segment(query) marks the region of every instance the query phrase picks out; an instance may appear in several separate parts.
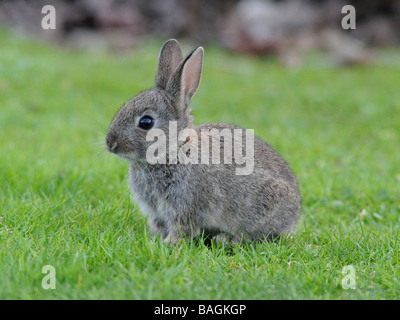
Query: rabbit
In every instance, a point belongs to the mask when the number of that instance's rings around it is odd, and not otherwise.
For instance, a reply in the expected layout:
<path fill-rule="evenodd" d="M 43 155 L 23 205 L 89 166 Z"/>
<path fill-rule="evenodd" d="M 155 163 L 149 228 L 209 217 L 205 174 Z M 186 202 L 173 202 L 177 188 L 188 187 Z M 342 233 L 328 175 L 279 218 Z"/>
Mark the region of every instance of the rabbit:
<path fill-rule="evenodd" d="M 175 133 L 171 134 L 170 124 L 175 123 L 177 132 L 187 131 L 187 135 L 177 141 L 177 148 L 197 146 L 201 148 L 205 141 L 212 141 L 215 131 L 240 132 L 244 135 L 248 131 L 233 125 L 221 123 L 214 123 L 194 126 L 189 105 L 200 84 L 203 65 L 204 48 L 198 47 L 183 60 L 180 44 L 174 39 L 170 39 L 163 46 L 160 53 L 154 88 L 142 92 L 127 102 L 119 111 L 111 122 L 106 139 L 107 150 L 129 162 L 129 184 L 135 201 L 144 215 L 148 216 L 148 223 L 153 237 L 162 237 L 165 243 L 176 245 L 182 238 L 191 239 L 206 234 L 217 240 L 225 239 L 231 243 L 255 242 L 265 239 L 269 241 L 283 235 L 292 233 L 300 216 L 301 200 L 296 177 L 284 159 L 268 144 L 254 135 L 250 135 L 253 141 L 250 145 L 254 151 L 254 168 L 250 174 L 237 174 L 238 164 L 233 161 L 229 163 L 184 163 L 180 161 L 169 161 L 175 158 L 166 151 L 167 163 L 149 163 L 146 156 L 147 152 L 154 142 L 146 136 L 157 129 L 164 132 L 168 142 L 174 138 Z M 221 156 L 228 143 L 220 145 Z M 186 155 L 191 152 L 192 148 L 186 148 Z"/>

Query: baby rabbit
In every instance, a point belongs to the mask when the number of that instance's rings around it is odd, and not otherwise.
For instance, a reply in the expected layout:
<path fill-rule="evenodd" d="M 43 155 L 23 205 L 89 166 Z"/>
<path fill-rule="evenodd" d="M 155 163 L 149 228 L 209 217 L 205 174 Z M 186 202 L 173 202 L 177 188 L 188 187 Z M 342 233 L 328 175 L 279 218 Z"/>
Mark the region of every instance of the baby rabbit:
<path fill-rule="evenodd" d="M 202 72 L 204 49 L 199 47 L 183 60 L 180 46 L 176 40 L 170 39 L 164 45 L 159 56 L 158 69 L 155 81 L 155 88 L 141 92 L 122 107 L 111 122 L 106 140 L 107 150 L 129 161 L 129 182 L 135 200 L 139 205 L 142 212 L 147 215 L 151 231 L 154 236 L 160 235 L 166 243 L 176 245 L 181 238 L 193 238 L 203 233 L 224 238 L 233 243 L 266 239 L 270 240 L 280 235 L 292 232 L 300 215 L 300 196 L 295 176 L 283 158 L 266 143 L 248 131 L 232 125 L 219 123 L 194 126 L 189 106 L 192 98 L 199 86 Z M 253 163 L 250 172 L 245 173 L 238 171 L 244 167 L 237 163 L 237 151 L 245 150 L 251 154 Z M 149 159 L 150 150 L 155 148 L 154 133 L 166 133 L 158 137 L 160 158 Z M 216 151 L 210 147 L 214 141 L 223 142 Z M 235 140 L 234 152 L 228 153 L 233 144 L 229 137 L 230 133 Z M 228 161 L 220 161 L 206 160 L 216 156 Z M 170 147 L 161 148 L 162 137 Z M 194 161 L 186 161 L 182 155 L 188 157 Z M 236 146 L 236 139 L 240 140 L 241 146 Z M 246 133 L 246 144 L 243 138 Z M 176 150 L 170 146 L 176 146 Z"/>

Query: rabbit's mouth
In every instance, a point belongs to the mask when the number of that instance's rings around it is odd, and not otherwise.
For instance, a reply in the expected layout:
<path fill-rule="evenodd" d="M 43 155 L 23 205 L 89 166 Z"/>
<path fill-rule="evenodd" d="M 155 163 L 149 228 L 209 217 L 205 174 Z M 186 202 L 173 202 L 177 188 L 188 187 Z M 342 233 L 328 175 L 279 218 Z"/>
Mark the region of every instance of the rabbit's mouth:
<path fill-rule="evenodd" d="M 118 148 L 117 149 L 118 145 L 116 141 L 111 145 L 107 144 L 107 151 L 111 153 L 117 154 Z"/>
<path fill-rule="evenodd" d="M 110 145 L 107 145 L 107 151 L 114 154 L 119 157 L 127 160 L 131 160 L 134 159 L 134 155 L 133 149 L 129 148 L 129 150 L 126 148 L 117 144 L 117 142 L 114 143 Z"/>
<path fill-rule="evenodd" d="M 127 147 L 117 143 L 118 142 L 115 142 L 111 144 L 107 144 L 107 151 L 116 155 L 117 156 L 124 158 L 125 158 L 129 156 L 133 153 L 133 149 L 132 151 L 131 148 L 127 148 Z"/>
<path fill-rule="evenodd" d="M 128 161 L 131 162 L 136 160 L 133 150 L 128 151 L 121 148 L 112 148 L 108 146 L 107 147 L 107 151 L 111 153 L 112 153 L 118 157 Z"/>

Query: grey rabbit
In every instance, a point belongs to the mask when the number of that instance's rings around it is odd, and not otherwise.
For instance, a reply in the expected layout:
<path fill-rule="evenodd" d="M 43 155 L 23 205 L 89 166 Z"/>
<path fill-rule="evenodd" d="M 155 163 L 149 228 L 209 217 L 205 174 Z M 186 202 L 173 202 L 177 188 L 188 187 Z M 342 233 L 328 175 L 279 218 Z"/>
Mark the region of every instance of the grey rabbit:
<path fill-rule="evenodd" d="M 192 239 L 204 233 L 215 237 L 216 241 L 222 240 L 237 243 L 266 239 L 270 240 L 293 231 L 300 214 L 301 200 L 295 176 L 284 159 L 265 142 L 251 134 L 251 142 L 245 145 L 253 148 L 253 171 L 249 174 L 238 174 L 238 168 L 243 167 L 232 159 L 223 163 L 195 163 L 176 160 L 171 152 L 165 151 L 168 161 L 150 163 L 147 158 L 149 148 L 154 144 L 154 140 L 148 139 L 146 135 L 159 129 L 164 132 L 168 143 L 176 138 L 169 125 L 174 122 L 178 133 L 186 130 L 186 134 L 177 139 L 177 147 L 189 156 L 196 146 L 202 151 L 202 146 L 206 146 L 205 141 L 210 145 L 215 137 L 222 143 L 219 150 L 222 157 L 225 149 L 231 146 L 229 139 L 217 134 L 223 130 L 227 133 L 241 132 L 242 143 L 244 134 L 248 131 L 229 124 L 217 123 L 194 126 L 189 106 L 192 98 L 199 86 L 202 72 L 204 51 L 200 46 L 184 59 L 178 42 L 172 38 L 164 44 L 160 53 L 155 83 L 155 88 L 141 92 L 122 107 L 111 122 L 106 140 L 107 150 L 129 161 L 129 183 L 135 200 L 143 213 L 147 215 L 151 233 L 155 236 L 162 236 L 164 242 L 175 245 L 183 238 Z M 210 156 L 212 152 L 204 148 L 205 152 L 200 157 Z M 200 156 L 193 151 L 194 158 Z M 241 151 L 245 151 L 243 143 Z M 162 148 L 158 151 L 162 154 Z"/>

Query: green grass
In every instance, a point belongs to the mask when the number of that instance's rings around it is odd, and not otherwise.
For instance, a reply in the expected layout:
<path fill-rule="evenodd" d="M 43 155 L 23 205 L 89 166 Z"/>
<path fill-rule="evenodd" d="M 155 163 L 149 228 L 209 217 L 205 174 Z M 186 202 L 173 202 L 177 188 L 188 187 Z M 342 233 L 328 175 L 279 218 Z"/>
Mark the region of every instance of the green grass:
<path fill-rule="evenodd" d="M 348 68 L 334 68 L 310 61 L 300 68 L 287 70 L 272 61 L 232 55 L 214 48 L 206 47 L 205 68 L 200 88 L 192 103 L 196 124 L 223 121 L 252 129 L 283 155 L 298 176 L 303 202 L 301 220 L 293 237 L 273 243 L 261 243 L 255 246 L 211 247 L 187 241 L 174 249 L 151 239 L 146 222 L 131 199 L 127 181 L 127 163 L 107 153 L 104 146 L 105 134 L 112 118 L 122 104 L 141 90 L 152 87 L 161 42 L 155 41 L 129 54 L 119 56 L 103 53 L 95 55 L 83 52 L 73 52 L 25 40 L 1 31 L 0 66 L 0 299 L 400 299 L 400 293 L 400 125 L 400 63 L 382 63 L 375 66 Z M 53 265 L 56 271 L 56 290 L 44 290 L 41 285 L 44 265 Z M 342 268 L 348 265 L 354 266 L 357 288 L 344 290 Z"/>

